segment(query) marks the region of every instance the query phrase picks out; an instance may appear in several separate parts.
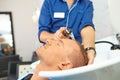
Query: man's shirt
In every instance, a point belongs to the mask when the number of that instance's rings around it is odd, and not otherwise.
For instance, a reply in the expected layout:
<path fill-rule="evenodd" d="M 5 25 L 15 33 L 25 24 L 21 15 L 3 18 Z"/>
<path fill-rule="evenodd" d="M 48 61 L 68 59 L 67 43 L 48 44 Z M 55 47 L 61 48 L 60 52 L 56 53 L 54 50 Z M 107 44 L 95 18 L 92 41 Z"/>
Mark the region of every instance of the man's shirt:
<path fill-rule="evenodd" d="M 85 26 L 90 26 L 94 27 L 93 20 L 92 22 L 93 16 L 93 6 L 91 1 L 87 0 L 75 0 L 75 1 L 71 7 L 68 7 L 67 2 L 64 0 L 44 0 L 44 1 L 41 11 L 39 21 L 39 29 L 38 36 L 39 38 L 42 31 L 47 31 L 51 33 L 55 33 L 60 27 L 67 27 L 72 29 L 74 36 L 75 39 L 81 43 L 82 41 L 81 37 L 80 32 Z"/>

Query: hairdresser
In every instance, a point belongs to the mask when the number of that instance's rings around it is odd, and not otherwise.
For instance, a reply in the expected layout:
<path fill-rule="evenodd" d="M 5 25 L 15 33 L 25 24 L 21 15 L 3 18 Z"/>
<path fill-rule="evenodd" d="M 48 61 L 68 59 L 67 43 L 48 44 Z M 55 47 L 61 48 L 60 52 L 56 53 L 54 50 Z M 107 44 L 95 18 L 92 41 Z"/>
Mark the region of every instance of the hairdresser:
<path fill-rule="evenodd" d="M 84 45 L 84 49 L 87 51 L 87 55 L 89 62 L 88 60 L 88 65 L 93 64 L 96 52 L 95 51 L 95 34 L 94 25 L 92 21 L 93 17 L 93 5 L 91 1 L 87 0 L 44 0 L 40 14 L 39 21 L 39 30 L 38 35 L 40 42 L 46 43 L 47 39 L 55 39 L 64 38 L 68 38 L 64 33 L 68 27 L 69 28 L 72 29 L 72 33 L 73 35 L 72 37 L 79 42 Z"/>

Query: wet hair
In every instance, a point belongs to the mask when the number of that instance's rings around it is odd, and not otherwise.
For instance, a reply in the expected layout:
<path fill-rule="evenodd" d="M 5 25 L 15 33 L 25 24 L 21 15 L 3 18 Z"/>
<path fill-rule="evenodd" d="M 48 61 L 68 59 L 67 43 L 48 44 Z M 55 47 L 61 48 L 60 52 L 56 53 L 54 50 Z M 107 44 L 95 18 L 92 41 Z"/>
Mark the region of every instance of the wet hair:
<path fill-rule="evenodd" d="M 87 52 L 85 50 L 83 45 L 82 45 L 78 42 L 77 42 L 81 50 L 82 55 L 83 54 L 85 66 L 86 65 L 88 64 Z"/>

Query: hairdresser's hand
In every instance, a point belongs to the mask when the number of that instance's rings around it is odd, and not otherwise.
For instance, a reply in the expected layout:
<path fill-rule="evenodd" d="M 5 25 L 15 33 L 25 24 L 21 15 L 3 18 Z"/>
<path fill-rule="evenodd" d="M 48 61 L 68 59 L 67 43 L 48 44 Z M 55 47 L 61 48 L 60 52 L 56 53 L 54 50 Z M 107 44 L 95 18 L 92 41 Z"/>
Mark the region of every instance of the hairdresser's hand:
<path fill-rule="evenodd" d="M 60 39 L 69 38 L 64 35 L 64 33 L 65 29 L 66 31 L 66 27 L 62 27 L 58 30 L 57 30 L 55 34 L 54 33 L 55 38 Z"/>
<path fill-rule="evenodd" d="M 87 51 L 88 62 L 88 66 L 89 65 L 93 64 L 95 56 L 95 53 L 92 49 L 91 51 Z"/>

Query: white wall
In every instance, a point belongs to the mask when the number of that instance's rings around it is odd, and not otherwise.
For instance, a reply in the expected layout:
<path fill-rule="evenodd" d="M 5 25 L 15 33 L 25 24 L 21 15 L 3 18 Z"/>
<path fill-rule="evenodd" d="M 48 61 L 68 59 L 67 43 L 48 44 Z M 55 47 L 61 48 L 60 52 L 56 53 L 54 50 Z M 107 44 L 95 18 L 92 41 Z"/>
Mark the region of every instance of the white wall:
<path fill-rule="evenodd" d="M 116 32 L 120 33 L 120 0 L 108 0 L 109 2 L 109 9 L 111 17 L 112 24 L 114 27 L 115 32 Z"/>
<path fill-rule="evenodd" d="M 96 39 L 100 39 L 108 36 L 113 35 L 114 32 L 112 27 L 114 26 L 111 24 L 110 15 L 108 3 L 108 0 L 91 0 L 93 1 L 94 9 L 94 14 L 93 21 L 95 25 L 96 31 Z"/>
<path fill-rule="evenodd" d="M 94 5 L 94 16 L 93 20 L 95 25 L 96 31 L 96 39 L 98 39 L 106 37 L 112 35 L 116 33 L 120 33 L 120 29 L 119 25 L 120 21 L 120 8 L 119 10 L 120 6 L 120 0 L 92 0 Z"/>
<path fill-rule="evenodd" d="M 22 58 L 23 56 L 23 60 L 26 61 L 31 60 L 31 58 L 33 51 L 35 51 L 37 47 L 41 46 L 40 45 L 37 37 L 38 28 L 37 24 L 33 23 L 32 18 L 33 12 L 35 12 L 35 10 L 38 6 L 39 8 L 41 3 L 40 0 L 0 0 L 0 11 L 11 11 L 13 16 L 13 20 L 14 34 L 15 39 L 16 53 L 20 55 Z"/>

